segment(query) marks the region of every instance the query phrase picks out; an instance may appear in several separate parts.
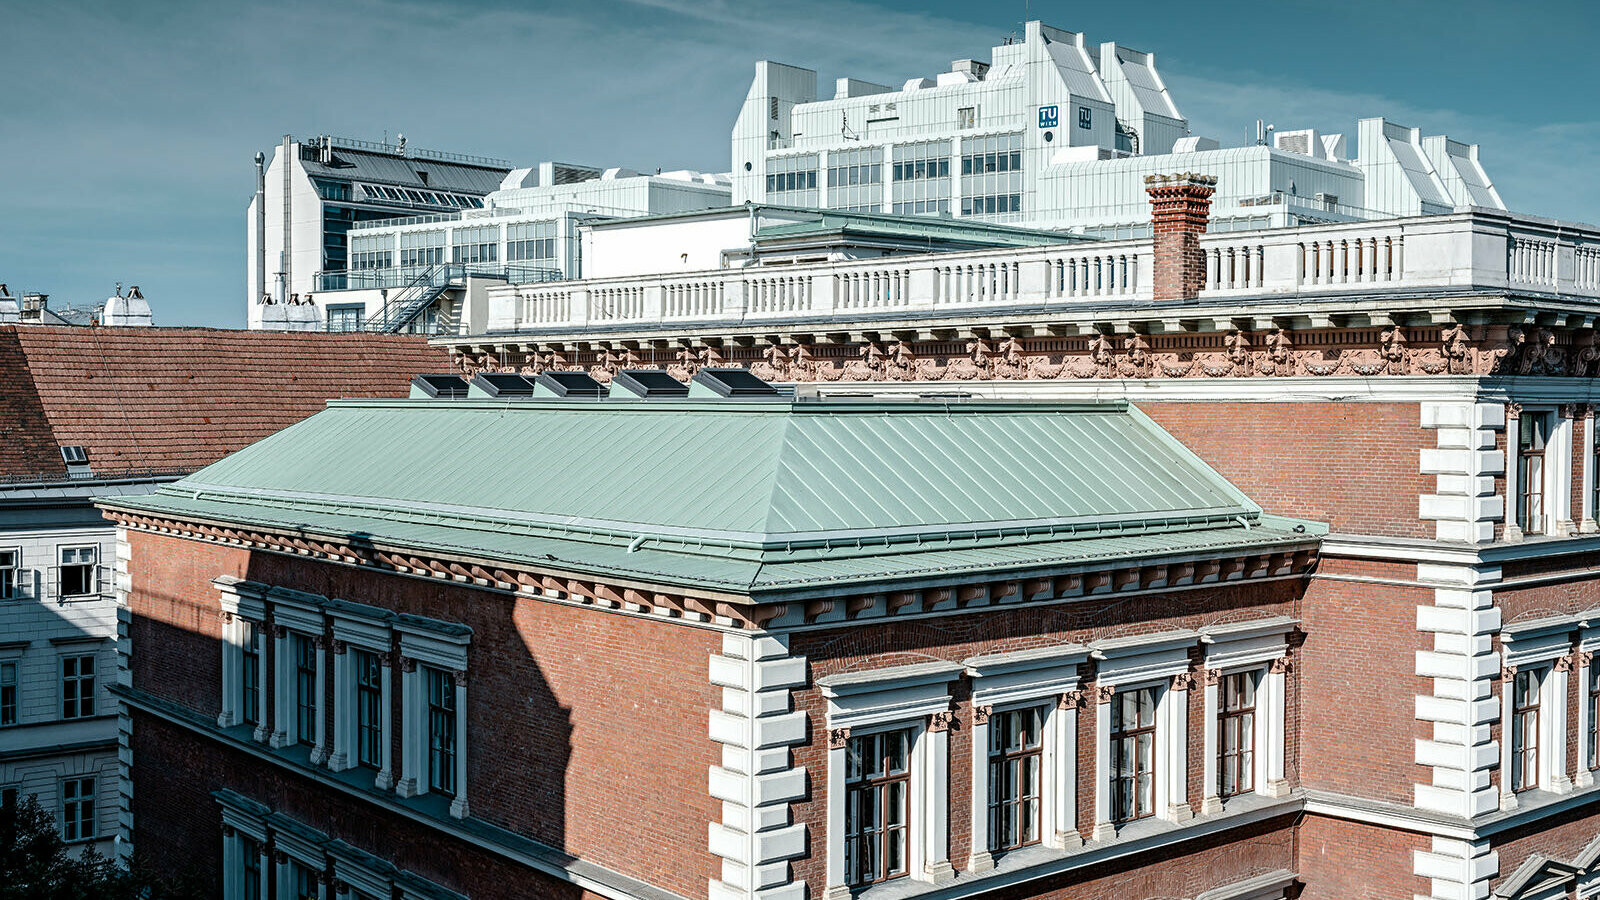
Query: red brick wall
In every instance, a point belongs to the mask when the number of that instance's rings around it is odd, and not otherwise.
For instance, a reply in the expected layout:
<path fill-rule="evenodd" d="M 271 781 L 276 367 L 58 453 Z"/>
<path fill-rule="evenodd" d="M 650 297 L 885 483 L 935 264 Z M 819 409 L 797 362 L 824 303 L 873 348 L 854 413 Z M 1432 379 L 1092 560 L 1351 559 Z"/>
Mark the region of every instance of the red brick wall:
<path fill-rule="evenodd" d="M 1514 872 L 1531 854 L 1538 852 L 1558 861 L 1571 862 L 1579 852 L 1600 834 L 1600 798 L 1592 798 L 1589 802 L 1559 815 L 1539 820 L 1528 825 L 1503 832 L 1492 839 L 1492 845 L 1498 856 L 1499 874 L 1490 884 L 1495 885 Z"/>
<path fill-rule="evenodd" d="M 707 769 L 720 762 L 720 748 L 707 737 L 708 711 L 721 705 L 720 691 L 708 682 L 708 657 L 720 649 L 720 636 L 706 630 L 300 558 L 132 532 L 134 685 L 214 716 L 219 702 L 218 600 L 211 579 L 220 573 L 469 625 L 474 631 L 469 658 L 469 801 L 473 815 L 589 860 L 685 894 L 698 895 L 720 868 L 706 846 L 707 822 L 720 821 L 720 806 L 707 793 Z"/>
<path fill-rule="evenodd" d="M 407 819 L 348 798 L 344 794 L 155 718 L 133 713 L 132 752 L 138 763 L 133 799 L 136 853 L 160 873 L 196 875 L 212 896 L 222 896 L 222 845 L 220 808 L 210 792 L 227 787 L 318 830 L 476 900 L 495 898 L 538 898 L 542 900 L 599 900 L 598 896 Z"/>
<path fill-rule="evenodd" d="M 1548 574 L 1569 574 L 1571 579 L 1521 587 L 1501 587 L 1494 591 L 1495 602 L 1501 609 L 1503 623 L 1507 625 L 1551 615 L 1581 613 L 1600 606 L 1600 578 L 1595 577 L 1595 570 L 1600 568 L 1600 553 L 1585 553 L 1503 564 L 1502 578 L 1508 581 Z"/>
<path fill-rule="evenodd" d="M 1434 477 L 1420 475 L 1420 449 L 1436 446 L 1436 433 L 1420 426 L 1420 407 L 1413 403 L 1140 402 L 1139 407 L 1269 512 L 1328 522 L 1334 531 L 1392 536 L 1433 537 L 1434 523 L 1418 519 L 1419 495 L 1435 491 Z"/>
<path fill-rule="evenodd" d="M 1298 832 L 1297 870 L 1306 886 L 1300 900 L 1390 900 L 1430 895 L 1429 880 L 1413 875 L 1413 852 L 1430 848 L 1431 842 L 1428 836 L 1309 814 L 1300 821 Z"/>
<path fill-rule="evenodd" d="M 920 621 L 853 624 L 849 627 L 795 635 L 790 652 L 808 658 L 812 680 L 841 672 L 937 660 L 959 661 L 977 655 L 1066 642 L 1085 643 L 1100 638 L 1183 627 L 1190 628 L 1247 618 L 1297 614 L 1300 582 L 1286 581 L 1255 585 L 1237 585 L 1134 598 L 1087 599 L 1078 603 L 1042 608 L 999 610 Z M 814 788 L 809 797 L 792 805 L 793 820 L 806 823 L 811 841 L 811 855 L 793 862 L 794 875 L 812 885 L 825 885 L 826 797 L 818 787 L 827 776 L 827 750 L 825 740 L 826 702 L 818 689 L 796 690 L 793 707 L 808 714 L 813 741 L 794 750 L 794 764 L 806 766 Z M 950 776 L 949 859 L 957 869 L 965 868 L 971 848 L 971 712 L 970 685 L 964 677 L 951 685 L 959 723 L 949 733 Z M 1094 822 L 1094 709 L 1079 711 L 1078 827 L 1086 837 Z M 1297 676 L 1290 674 L 1288 726 L 1291 735 L 1299 728 Z M 1191 730 L 1198 736 L 1202 723 L 1197 706 L 1191 705 Z M 1188 798 L 1197 812 L 1202 796 L 1192 789 Z M 1286 768 L 1291 783 L 1295 781 L 1296 767 L 1291 757 Z M 1193 768 L 1199 769 L 1198 745 L 1192 742 Z"/>
<path fill-rule="evenodd" d="M 1432 693 L 1432 681 L 1415 675 L 1415 651 L 1431 647 L 1431 641 L 1416 630 L 1417 606 L 1432 603 L 1432 589 L 1313 577 L 1301 607 L 1306 639 L 1298 654 L 1305 709 L 1300 736 L 1301 783 L 1310 788 L 1410 804 L 1415 783 L 1431 783 L 1431 770 L 1414 764 L 1414 739 L 1430 737 L 1428 725 L 1415 719 L 1414 695 Z M 1415 580 L 1416 566 L 1322 557 L 1318 574 Z"/>

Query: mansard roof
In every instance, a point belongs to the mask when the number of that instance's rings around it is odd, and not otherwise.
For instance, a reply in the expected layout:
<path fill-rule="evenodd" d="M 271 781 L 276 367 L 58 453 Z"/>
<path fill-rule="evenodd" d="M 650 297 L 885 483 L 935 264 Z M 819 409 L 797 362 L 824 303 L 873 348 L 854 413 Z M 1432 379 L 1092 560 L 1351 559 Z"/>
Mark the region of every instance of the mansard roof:
<path fill-rule="evenodd" d="M 299 529 L 303 533 L 467 557 L 750 594 L 825 586 L 1082 566 L 1179 554 L 1194 555 L 1313 544 L 1322 526 L 1264 516 L 1258 506 L 1145 416 L 1125 403 L 1059 404 L 904 402 L 425 400 L 344 401 L 150 496 L 108 507 L 207 523 Z"/>

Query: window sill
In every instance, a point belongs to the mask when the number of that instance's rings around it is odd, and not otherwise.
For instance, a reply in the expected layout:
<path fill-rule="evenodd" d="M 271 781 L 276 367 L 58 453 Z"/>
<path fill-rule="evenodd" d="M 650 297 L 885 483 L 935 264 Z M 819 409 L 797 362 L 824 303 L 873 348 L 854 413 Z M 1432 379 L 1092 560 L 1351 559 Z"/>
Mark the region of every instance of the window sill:
<path fill-rule="evenodd" d="M 940 900 L 968 895 L 974 891 L 988 891 L 1049 877 L 1128 856 L 1148 853 L 1153 850 L 1276 817 L 1298 813 L 1303 807 L 1303 798 L 1298 790 L 1282 798 L 1252 795 L 1229 798 L 1223 811 L 1176 823 L 1152 817 L 1121 825 L 1114 837 L 1062 851 L 1042 844 L 996 854 L 994 868 L 980 873 L 958 870 L 955 878 L 938 884 L 904 878 L 853 891 L 854 900 L 900 900 L 913 897 L 922 900 Z M 952 847 L 952 855 L 964 860 L 967 849 Z"/>

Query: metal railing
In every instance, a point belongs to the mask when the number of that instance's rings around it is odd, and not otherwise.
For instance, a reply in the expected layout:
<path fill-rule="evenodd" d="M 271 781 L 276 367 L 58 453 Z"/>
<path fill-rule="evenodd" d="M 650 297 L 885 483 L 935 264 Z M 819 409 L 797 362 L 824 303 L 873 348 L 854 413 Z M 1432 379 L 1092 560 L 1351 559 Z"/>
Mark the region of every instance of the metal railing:
<path fill-rule="evenodd" d="M 435 268 L 428 266 L 394 267 L 317 273 L 315 277 L 316 292 L 385 289 L 409 286 L 421 275 Z M 492 278 L 513 284 L 536 283 L 562 280 L 564 276 L 560 269 L 518 264 L 437 264 L 459 270 L 457 279 L 463 283 L 466 276 Z"/>
<path fill-rule="evenodd" d="M 396 217 L 370 220 L 353 223 L 349 231 L 353 232 L 383 229 L 407 225 L 441 223 L 459 221 L 463 215 L 458 212 Z"/>
<path fill-rule="evenodd" d="M 378 152 L 415 159 L 421 159 L 468 164 L 487 167 L 510 169 L 512 167 L 509 161 L 497 158 L 411 147 L 406 145 L 377 142 L 333 136 L 319 136 L 307 142 L 319 141 L 325 137 L 337 148 Z"/>

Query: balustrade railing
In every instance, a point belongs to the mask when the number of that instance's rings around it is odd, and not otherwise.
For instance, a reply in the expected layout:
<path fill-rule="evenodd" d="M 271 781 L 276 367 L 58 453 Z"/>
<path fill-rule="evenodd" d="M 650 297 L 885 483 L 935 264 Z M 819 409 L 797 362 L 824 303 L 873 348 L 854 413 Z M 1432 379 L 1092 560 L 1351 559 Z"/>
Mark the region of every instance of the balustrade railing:
<path fill-rule="evenodd" d="M 710 271 L 490 288 L 486 331 L 510 331 L 588 326 L 640 326 L 671 321 L 719 323 L 897 316 L 970 315 L 974 309 L 1152 301 L 1153 244 L 1147 239 L 1095 242 Z M 1205 267 L 1199 302 L 1246 296 L 1355 293 L 1414 288 L 1533 290 L 1600 298 L 1600 232 L 1501 214 L 1469 213 L 1201 235 L 1198 240 Z"/>

